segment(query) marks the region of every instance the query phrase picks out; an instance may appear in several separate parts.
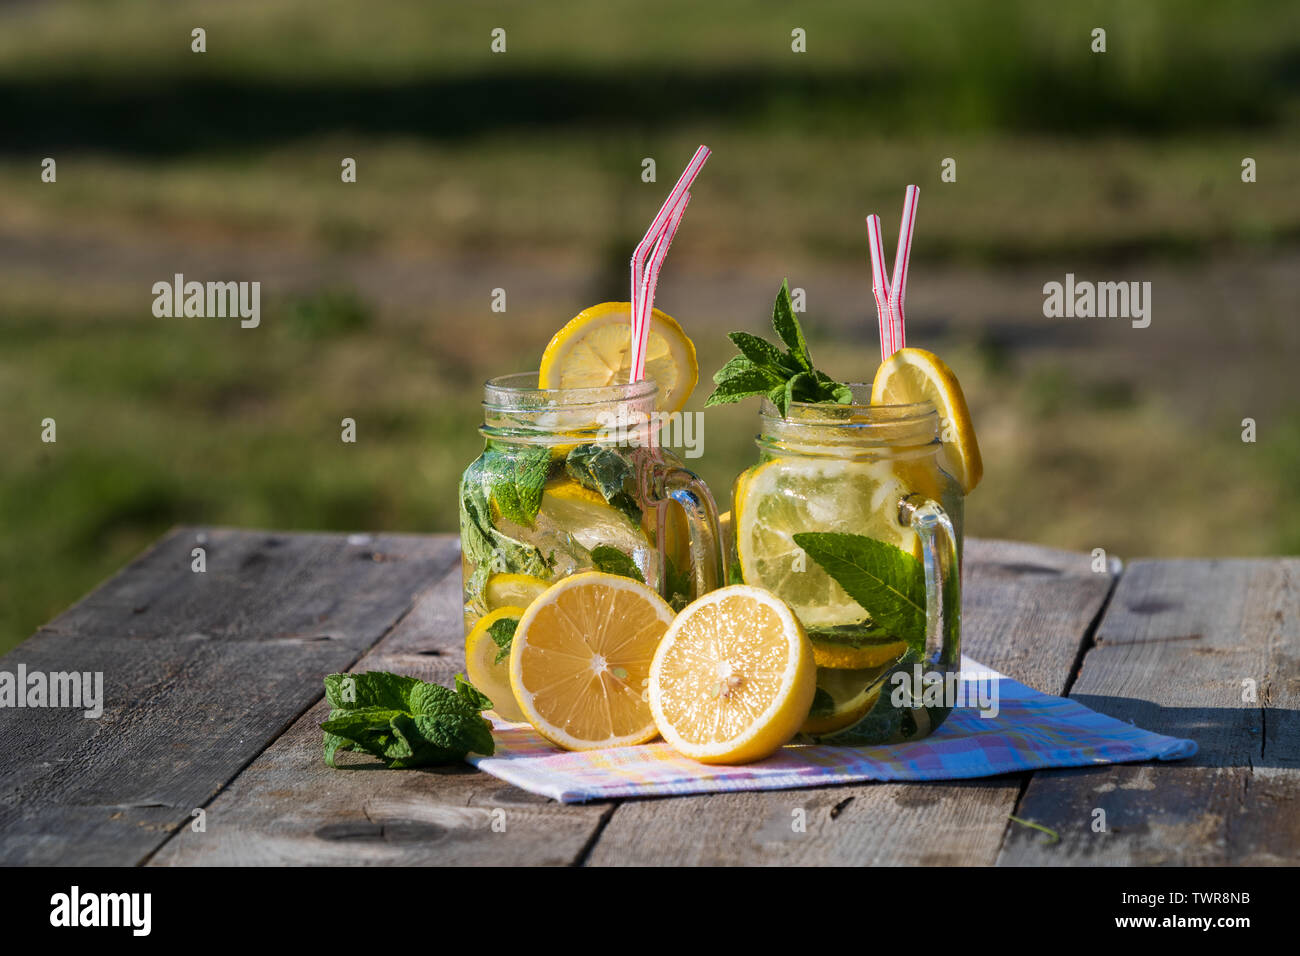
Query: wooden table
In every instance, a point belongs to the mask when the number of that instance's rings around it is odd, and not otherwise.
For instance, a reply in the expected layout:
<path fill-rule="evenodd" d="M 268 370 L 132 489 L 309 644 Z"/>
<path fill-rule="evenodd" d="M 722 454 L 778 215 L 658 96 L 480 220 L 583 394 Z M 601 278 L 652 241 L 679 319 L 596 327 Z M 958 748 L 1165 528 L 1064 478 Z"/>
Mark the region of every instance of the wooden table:
<path fill-rule="evenodd" d="M 462 666 L 459 550 L 454 536 L 293 534 L 181 527 L 0 661 L 0 671 L 103 671 L 105 708 L 99 720 L 68 709 L 0 709 L 0 862 L 115 865 L 436 863 L 445 864 L 1300 864 L 1300 559 L 1136 561 L 1123 568 L 1080 554 L 1003 541 L 968 541 L 964 616 L 966 653 L 1042 691 L 1067 696 L 1151 730 L 1198 740 L 1201 752 L 1190 761 L 1090 768 L 931 784 L 868 784 L 803 790 L 561 805 L 514 788 L 464 765 L 425 771 L 329 770 L 321 761 L 322 675 L 343 670 L 389 669 L 447 683 Z M 1010 819 L 1013 815 L 1056 831 L 1060 842 Z M 206 572 L 191 570 L 195 547 L 205 548 Z M 795 808 L 805 809 L 806 833 L 790 826 Z M 1106 831 L 1093 830 L 1102 810 Z"/>

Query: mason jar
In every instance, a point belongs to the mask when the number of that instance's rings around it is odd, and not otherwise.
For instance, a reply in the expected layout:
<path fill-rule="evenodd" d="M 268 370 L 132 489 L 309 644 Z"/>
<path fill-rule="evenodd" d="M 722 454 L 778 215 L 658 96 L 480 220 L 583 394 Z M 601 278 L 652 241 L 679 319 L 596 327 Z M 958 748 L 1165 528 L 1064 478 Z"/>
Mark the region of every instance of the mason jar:
<path fill-rule="evenodd" d="M 651 381 L 594 388 L 540 389 L 534 372 L 502 376 L 485 383 L 482 454 L 464 470 L 459 487 L 465 634 L 486 614 L 503 607 L 524 608 L 554 582 L 581 571 L 600 570 L 641 579 L 677 609 L 726 581 L 716 505 L 706 484 L 657 441 L 664 418 L 654 410 L 658 387 Z"/>
<path fill-rule="evenodd" d="M 963 491 L 946 466 L 937 413 L 932 404 L 872 405 L 869 386 L 854 385 L 851 404 L 791 403 L 785 416 L 767 399 L 760 410 L 759 461 L 738 476 L 733 491 L 734 573 L 746 583 L 770 589 L 790 604 L 811 639 L 818 668 L 818 691 L 802 733 L 807 741 L 860 745 L 898 742 L 926 736 L 939 726 L 951 709 L 960 667 L 960 574 L 963 510 Z"/>

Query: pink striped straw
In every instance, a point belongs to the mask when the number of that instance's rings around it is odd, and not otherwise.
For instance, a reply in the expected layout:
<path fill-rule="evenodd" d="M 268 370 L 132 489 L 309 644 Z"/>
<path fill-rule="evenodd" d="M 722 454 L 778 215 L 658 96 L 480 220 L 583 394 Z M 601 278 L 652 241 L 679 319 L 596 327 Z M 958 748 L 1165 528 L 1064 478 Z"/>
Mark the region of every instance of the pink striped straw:
<path fill-rule="evenodd" d="M 641 326 L 650 313 L 642 297 L 645 287 L 645 264 L 664 232 L 672 212 L 681 201 L 681 197 L 686 193 L 711 153 L 707 146 L 701 145 L 696 151 L 633 253 L 631 260 L 631 323 L 633 358 L 643 335 Z"/>
<path fill-rule="evenodd" d="M 893 276 L 890 286 L 891 352 L 906 347 L 904 306 L 909 262 L 920 189 L 914 185 L 907 185 L 900 229 L 899 245 L 896 251 Z"/>
<path fill-rule="evenodd" d="M 866 217 L 872 273 L 872 287 L 877 309 L 882 362 L 893 353 L 892 340 L 892 325 L 890 317 L 890 286 L 885 264 L 885 256 L 879 216 L 874 213 Z"/>
<path fill-rule="evenodd" d="M 691 197 L 690 192 L 682 194 L 676 206 L 671 210 L 665 227 L 651 253 L 644 276 L 640 297 L 642 308 L 640 321 L 634 325 L 634 334 L 630 381 L 639 381 L 643 378 L 649 332 L 658 277 L 667 254 Z"/>

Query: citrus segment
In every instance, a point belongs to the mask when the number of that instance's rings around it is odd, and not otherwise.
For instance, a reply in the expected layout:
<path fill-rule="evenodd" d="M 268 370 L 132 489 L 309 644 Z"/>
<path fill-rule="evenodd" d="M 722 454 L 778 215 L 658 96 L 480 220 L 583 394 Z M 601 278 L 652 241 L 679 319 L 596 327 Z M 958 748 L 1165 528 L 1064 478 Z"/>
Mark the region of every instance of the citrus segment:
<path fill-rule="evenodd" d="M 897 522 L 898 501 L 909 492 L 888 461 L 868 462 L 833 459 L 776 458 L 756 468 L 737 482 L 733 524 L 737 554 L 745 582 L 767 588 L 788 602 L 807 628 L 841 625 L 867 620 L 867 613 L 834 580 L 793 541 L 794 533 L 850 530 L 896 546 L 919 558 L 920 544 L 916 533 Z"/>
<path fill-rule="evenodd" d="M 808 638 L 788 605 L 767 591 L 746 585 L 734 585 L 711 592 L 686 607 L 669 628 L 654 657 L 649 686 L 650 705 L 660 732 L 668 743 L 685 755 L 705 763 L 743 763 L 761 759 L 775 752 L 795 734 L 807 716 L 815 690 L 816 674 Z"/>
<path fill-rule="evenodd" d="M 484 590 L 485 600 L 490 610 L 507 607 L 525 608 L 549 586 L 541 579 L 530 575 L 510 573 L 495 573 L 488 577 Z"/>
<path fill-rule="evenodd" d="M 470 682 L 493 702 L 493 710 L 505 720 L 519 723 L 525 719 L 515 700 L 509 678 L 508 656 L 497 663 L 497 658 L 500 648 L 492 636 L 493 626 L 503 620 L 517 623 L 524 613 L 524 607 L 504 606 L 492 611 L 479 620 L 466 638 L 465 654 L 467 675 Z"/>
<path fill-rule="evenodd" d="M 591 307 L 578 314 L 556 333 L 543 354 L 539 376 L 539 388 L 591 388 L 628 383 L 630 375 L 630 304 L 626 302 L 605 302 Z M 659 385 L 656 410 L 670 412 L 681 411 L 697 384 L 699 369 L 694 345 L 676 321 L 658 309 L 654 308 L 647 340 L 645 377 Z"/>
<path fill-rule="evenodd" d="M 826 670 L 818 668 L 816 682 L 818 691 L 823 692 L 830 705 L 826 710 L 811 713 L 800 729 L 802 733 L 813 735 L 828 734 L 848 727 L 859 721 L 870 711 L 877 701 L 883 685 L 878 683 L 871 687 L 880 674 L 878 667 L 865 670 Z"/>
<path fill-rule="evenodd" d="M 538 597 L 524 613 L 515 633 L 509 665 L 510 683 L 524 717 L 548 740 L 571 751 L 644 743 L 657 733 L 644 693 L 655 649 L 674 617 L 671 608 L 656 592 L 633 579 L 601 572 L 584 572 L 561 580 Z"/>
<path fill-rule="evenodd" d="M 980 482 L 983 470 L 982 459 L 965 397 L 956 377 L 949 367 L 933 353 L 918 348 L 904 348 L 895 353 L 881 364 L 873 381 L 872 404 L 909 404 L 929 401 L 933 403 L 940 417 L 940 429 L 943 446 L 941 453 L 945 471 L 955 477 L 967 494 Z"/>

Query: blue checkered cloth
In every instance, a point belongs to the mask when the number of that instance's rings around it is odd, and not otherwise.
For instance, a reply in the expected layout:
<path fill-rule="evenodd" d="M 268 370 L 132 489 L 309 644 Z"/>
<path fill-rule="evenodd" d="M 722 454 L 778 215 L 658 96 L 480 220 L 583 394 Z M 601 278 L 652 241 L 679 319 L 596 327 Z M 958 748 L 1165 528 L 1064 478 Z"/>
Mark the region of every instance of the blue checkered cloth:
<path fill-rule="evenodd" d="M 1161 735 L 1101 714 L 1069 699 L 1043 694 L 964 657 L 961 675 L 967 703 L 957 707 L 931 736 L 909 743 L 880 746 L 789 745 L 764 761 L 740 766 L 705 765 L 680 755 L 665 743 L 582 752 L 566 752 L 552 746 L 527 725 L 494 720 L 497 752 L 492 758 L 474 754 L 468 758 L 477 768 L 523 789 L 567 803 L 600 799 L 797 788 L 866 781 L 926 781 L 983 777 L 1034 770 L 1144 761 L 1188 759 L 1198 751 L 1195 741 Z M 979 681 L 996 682 L 996 708 L 980 708 L 974 691 Z"/>

